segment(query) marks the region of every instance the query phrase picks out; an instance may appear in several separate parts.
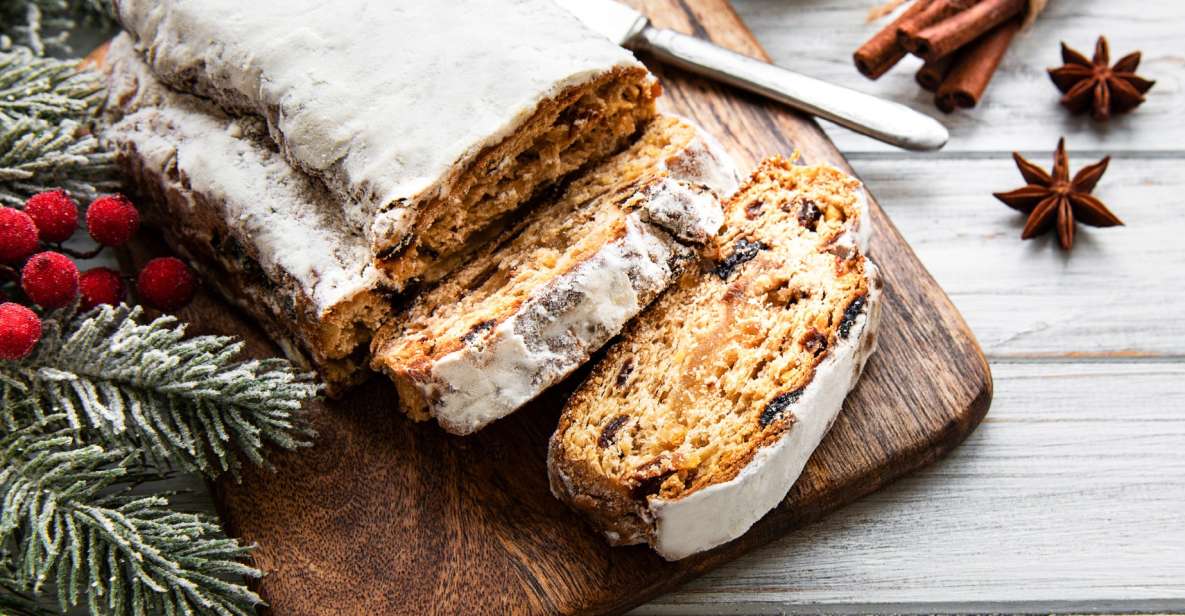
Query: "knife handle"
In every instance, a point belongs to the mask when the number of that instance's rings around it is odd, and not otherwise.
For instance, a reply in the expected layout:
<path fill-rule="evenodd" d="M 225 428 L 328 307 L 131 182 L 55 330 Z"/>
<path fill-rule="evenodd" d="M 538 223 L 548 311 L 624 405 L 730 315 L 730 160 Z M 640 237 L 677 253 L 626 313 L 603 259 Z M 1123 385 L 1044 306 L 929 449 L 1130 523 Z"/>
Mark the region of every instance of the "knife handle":
<path fill-rule="evenodd" d="M 633 48 L 650 52 L 661 60 L 691 71 L 773 99 L 813 115 L 821 117 L 886 143 L 909 150 L 938 150 L 945 144 L 950 135 L 945 127 L 933 118 L 900 104 L 802 75 L 783 68 L 742 55 L 690 36 L 659 28 L 647 27 L 630 41 Z"/>

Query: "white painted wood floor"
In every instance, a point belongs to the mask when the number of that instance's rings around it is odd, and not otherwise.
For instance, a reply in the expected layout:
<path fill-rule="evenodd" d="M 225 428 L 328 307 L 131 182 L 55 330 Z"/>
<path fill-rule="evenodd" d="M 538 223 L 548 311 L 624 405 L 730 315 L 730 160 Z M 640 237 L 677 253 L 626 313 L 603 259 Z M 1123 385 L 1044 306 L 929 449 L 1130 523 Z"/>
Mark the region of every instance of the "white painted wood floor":
<path fill-rule="evenodd" d="M 1185 294 L 1185 96 L 1185 1 L 1054 0 L 1033 29 L 1017 38 L 979 108 L 943 117 L 912 79 L 919 62 L 910 58 L 876 83 L 865 80 L 851 65 L 850 53 L 881 24 L 865 25 L 866 10 L 880 0 L 734 0 L 735 7 L 777 63 L 827 80 L 874 92 L 941 116 L 953 135 L 943 152 L 907 154 L 830 125 L 826 129 L 965 316 L 991 361 L 997 394 L 983 425 L 951 457 L 636 610 L 640 614 L 826 612 L 984 612 L 1185 611 Z M 1015 149 L 1048 168 L 1057 138 L 1066 135 L 1073 170 L 1111 153 L 1113 162 L 1096 192 L 1128 225 L 1104 231 L 1080 227 L 1073 254 L 1063 254 L 1048 237 L 1024 243 L 1018 237 L 1024 219 L 990 197 L 1023 184 L 1008 154 Z M 1089 54 L 1099 33 L 1109 36 L 1114 60 L 1133 49 L 1144 51 L 1140 73 L 1158 82 L 1141 108 L 1104 126 L 1063 112 L 1044 68 L 1060 65 L 1059 39 Z"/>

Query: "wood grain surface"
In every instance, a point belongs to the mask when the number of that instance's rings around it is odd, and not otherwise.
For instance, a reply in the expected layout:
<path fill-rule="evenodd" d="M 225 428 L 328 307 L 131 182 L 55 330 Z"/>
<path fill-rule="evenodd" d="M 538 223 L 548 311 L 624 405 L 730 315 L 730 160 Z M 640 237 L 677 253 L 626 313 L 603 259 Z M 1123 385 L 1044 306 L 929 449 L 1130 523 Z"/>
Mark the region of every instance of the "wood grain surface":
<path fill-rule="evenodd" d="M 683 561 L 668 564 L 644 547 L 612 548 L 548 493 L 545 468 L 546 443 L 565 397 L 582 373 L 557 386 L 521 412 L 469 438 L 452 437 L 430 424 L 412 424 L 397 411 L 394 387 L 378 377 L 344 400 L 311 405 L 311 418 L 318 435 L 315 448 L 273 455 L 274 471 L 254 470 L 239 483 L 224 481 L 214 487 L 220 511 L 231 532 L 257 546 L 254 563 L 267 573 L 259 588 L 275 614 L 518 613 L 597 613 L 624 610 L 732 559 L 940 457 L 964 439 L 986 413 L 991 397 L 991 378 L 985 360 L 963 320 L 875 202 L 871 256 L 882 265 L 887 287 L 881 348 L 830 433 L 785 501 L 738 541 Z M 700 121 L 746 167 L 768 154 L 800 151 L 805 161 L 848 165 L 814 122 L 748 96 L 651 64 L 666 88 L 664 108 Z M 693 5 L 675 0 L 651 0 L 640 4 L 655 22 L 757 57 L 766 57 L 725 0 L 704 0 Z M 249 339 L 251 353 L 274 354 L 269 344 L 240 314 L 205 296 L 181 314 L 198 331 L 237 333 Z"/>

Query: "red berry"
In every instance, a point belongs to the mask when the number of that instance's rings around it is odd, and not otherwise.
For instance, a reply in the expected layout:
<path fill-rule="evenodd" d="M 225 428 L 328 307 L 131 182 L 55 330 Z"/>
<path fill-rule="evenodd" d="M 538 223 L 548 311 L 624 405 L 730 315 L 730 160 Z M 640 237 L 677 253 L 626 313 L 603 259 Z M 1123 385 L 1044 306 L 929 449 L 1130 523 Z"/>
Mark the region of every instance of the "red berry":
<path fill-rule="evenodd" d="M 86 311 L 100 304 L 116 305 L 124 298 L 125 288 L 119 273 L 109 268 L 100 267 L 91 269 L 81 274 L 79 279 L 80 305 L 80 311 Z"/>
<path fill-rule="evenodd" d="M 139 213 L 129 199 L 122 195 L 116 194 L 101 197 L 92 202 L 87 211 L 86 220 L 88 230 L 91 236 L 99 243 L 108 246 L 120 246 L 129 241 L 139 226 Z"/>
<path fill-rule="evenodd" d="M 37 229 L 32 218 L 24 212 L 12 208 L 0 207 L 0 262 L 12 262 L 19 261 L 33 252 L 38 247 L 38 234 Z"/>
<path fill-rule="evenodd" d="M 14 303 L 2 303 L 0 307 L 0 360 L 19 360 L 29 355 L 42 335 L 42 327 L 41 322 L 37 315 L 27 307 Z"/>
<path fill-rule="evenodd" d="M 78 225 L 78 206 L 62 189 L 40 193 L 33 196 L 26 202 L 24 211 L 32 218 L 38 230 L 41 241 L 46 242 L 58 243 L 63 242 L 72 236 Z"/>
<path fill-rule="evenodd" d="M 150 260 L 139 273 L 137 280 L 137 288 L 141 301 L 150 306 L 162 310 L 175 310 L 184 306 L 190 302 L 195 294 L 196 284 L 195 278 L 183 261 L 173 257 L 162 257 Z"/>
<path fill-rule="evenodd" d="M 43 308 L 52 309 L 59 308 L 70 303 L 78 293 L 79 273 L 75 263 L 63 254 L 48 251 L 36 254 L 27 261 L 21 272 L 21 286 L 27 296 L 35 303 Z"/>

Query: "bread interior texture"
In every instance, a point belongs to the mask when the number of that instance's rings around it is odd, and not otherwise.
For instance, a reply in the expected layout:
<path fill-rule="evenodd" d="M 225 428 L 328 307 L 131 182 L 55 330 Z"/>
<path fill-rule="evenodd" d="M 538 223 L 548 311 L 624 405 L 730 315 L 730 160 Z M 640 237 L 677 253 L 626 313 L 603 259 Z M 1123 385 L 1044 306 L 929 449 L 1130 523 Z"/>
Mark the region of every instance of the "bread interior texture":
<path fill-rule="evenodd" d="M 712 259 L 657 300 L 648 311 L 631 325 L 568 404 L 553 444 L 565 474 L 579 485 L 596 488 L 576 499 L 579 508 L 630 516 L 629 508 L 605 503 L 581 508 L 580 498 L 607 501 L 642 501 L 653 496 L 674 500 L 710 485 L 735 478 L 760 447 L 771 444 L 794 425 L 792 407 L 831 348 L 848 335 L 868 293 L 864 259 L 854 258 L 855 249 L 844 236 L 859 207 L 858 182 L 830 167 L 798 167 L 779 159 L 765 162 L 726 206 L 726 221 Z M 621 533 L 637 532 L 626 524 Z"/>
<path fill-rule="evenodd" d="M 497 325 L 518 311 L 522 305 L 549 282 L 573 270 L 606 245 L 626 235 L 628 214 L 635 209 L 644 185 L 654 179 L 669 157 L 676 155 L 701 136 L 692 125 L 666 116 L 655 119 L 632 146 L 571 182 L 557 198 L 538 206 L 454 273 L 415 301 L 406 315 L 376 336 L 375 361 L 399 383 L 403 408 L 417 419 L 427 419 L 426 402 L 405 382 L 428 369 L 432 361 L 492 334 Z"/>
<path fill-rule="evenodd" d="M 505 221 L 507 214 L 526 204 L 557 181 L 622 149 L 655 114 L 655 98 L 661 90 L 643 68 L 619 68 L 589 83 L 570 88 L 540 106 L 519 132 L 485 151 L 461 171 L 449 191 L 425 203 L 408 242 L 402 241 L 389 245 L 379 253 L 381 263 L 397 286 L 417 281 L 427 283 L 441 279 L 472 255 L 472 248 L 480 234 Z"/>

